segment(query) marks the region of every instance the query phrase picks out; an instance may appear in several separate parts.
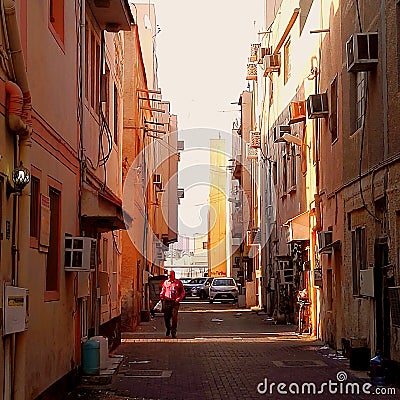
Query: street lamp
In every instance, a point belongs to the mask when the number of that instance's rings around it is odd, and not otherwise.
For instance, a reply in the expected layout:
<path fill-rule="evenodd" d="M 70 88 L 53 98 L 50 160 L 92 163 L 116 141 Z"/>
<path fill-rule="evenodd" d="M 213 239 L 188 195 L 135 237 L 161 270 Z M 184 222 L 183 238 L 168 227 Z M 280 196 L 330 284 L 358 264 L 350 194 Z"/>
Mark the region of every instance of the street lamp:
<path fill-rule="evenodd" d="M 25 167 L 23 165 L 22 161 L 20 161 L 20 165 L 13 170 L 12 173 L 12 180 L 14 185 L 13 187 L 7 179 L 7 198 L 9 198 L 12 193 L 17 193 L 21 194 L 26 185 L 29 184 L 30 180 L 30 171 Z"/>

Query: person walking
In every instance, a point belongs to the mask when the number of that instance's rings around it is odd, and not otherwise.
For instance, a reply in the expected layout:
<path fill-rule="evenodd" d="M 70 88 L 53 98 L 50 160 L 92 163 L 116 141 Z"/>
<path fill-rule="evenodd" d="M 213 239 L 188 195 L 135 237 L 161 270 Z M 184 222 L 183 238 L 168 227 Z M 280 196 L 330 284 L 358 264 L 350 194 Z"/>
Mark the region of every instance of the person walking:
<path fill-rule="evenodd" d="M 162 300 L 164 317 L 165 324 L 166 330 L 166 336 L 170 336 L 172 333 L 172 338 L 176 338 L 177 329 L 178 313 L 180 301 L 185 297 L 185 290 L 183 285 L 180 280 L 175 278 L 175 273 L 172 269 L 168 274 L 168 279 L 163 283 L 162 288 L 160 294 L 160 299 Z"/>

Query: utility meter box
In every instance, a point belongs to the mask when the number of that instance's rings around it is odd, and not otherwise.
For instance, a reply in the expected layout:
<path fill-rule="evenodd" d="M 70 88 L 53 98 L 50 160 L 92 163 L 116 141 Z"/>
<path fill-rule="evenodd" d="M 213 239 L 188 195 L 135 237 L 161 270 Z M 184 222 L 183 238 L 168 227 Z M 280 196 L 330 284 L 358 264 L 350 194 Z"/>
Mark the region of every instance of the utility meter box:
<path fill-rule="evenodd" d="M 3 319 L 3 336 L 10 334 L 24 331 L 27 329 L 28 311 L 27 300 L 28 302 L 28 289 L 19 287 L 4 285 L 4 296 Z"/>

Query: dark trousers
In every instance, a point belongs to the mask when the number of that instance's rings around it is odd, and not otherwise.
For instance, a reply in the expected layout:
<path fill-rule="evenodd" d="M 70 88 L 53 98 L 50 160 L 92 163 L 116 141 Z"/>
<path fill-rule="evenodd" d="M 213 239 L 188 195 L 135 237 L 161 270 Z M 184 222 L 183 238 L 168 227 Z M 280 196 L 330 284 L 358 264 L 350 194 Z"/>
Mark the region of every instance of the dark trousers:
<path fill-rule="evenodd" d="M 172 333 L 172 335 L 176 335 L 178 317 L 179 303 L 172 300 L 164 300 L 163 303 L 163 308 L 165 325 L 166 329 Z M 171 323 L 171 319 L 172 321 L 172 326 Z"/>

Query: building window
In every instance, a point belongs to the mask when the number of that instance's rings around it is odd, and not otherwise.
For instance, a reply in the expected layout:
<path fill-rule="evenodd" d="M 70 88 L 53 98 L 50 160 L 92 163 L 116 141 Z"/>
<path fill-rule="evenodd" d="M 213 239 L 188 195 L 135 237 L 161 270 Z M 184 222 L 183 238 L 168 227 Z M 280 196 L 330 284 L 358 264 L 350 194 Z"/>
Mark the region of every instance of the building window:
<path fill-rule="evenodd" d="M 293 146 L 291 148 L 291 175 L 290 173 L 291 182 L 290 187 L 291 185 L 291 189 L 295 187 L 297 183 L 297 163 L 296 148 L 297 147 Z"/>
<path fill-rule="evenodd" d="M 326 310 L 328 311 L 332 311 L 333 307 L 333 276 L 332 269 L 328 269 L 327 272 L 327 289 L 326 306 Z"/>
<path fill-rule="evenodd" d="M 105 71 L 103 75 L 102 74 L 101 95 L 101 100 L 103 103 L 103 110 L 106 122 L 109 127 L 110 124 L 109 116 L 110 112 L 110 92 L 109 88 L 110 82 L 110 70 L 108 64 L 106 63 L 105 67 Z"/>
<path fill-rule="evenodd" d="M 364 120 L 364 116 L 366 101 L 366 86 L 367 72 L 357 72 L 356 83 L 356 129 L 360 129 L 363 125 Z"/>
<path fill-rule="evenodd" d="M 335 78 L 331 85 L 330 108 L 329 124 L 329 128 L 331 133 L 331 141 L 332 143 L 336 141 L 338 136 L 337 121 L 337 77 L 335 77 Z"/>
<path fill-rule="evenodd" d="M 49 26 L 54 36 L 59 44 L 64 45 L 64 0 L 49 0 Z"/>
<path fill-rule="evenodd" d="M 50 235 L 49 246 L 47 256 L 46 279 L 46 291 L 48 294 L 45 300 L 55 300 L 59 299 L 59 290 L 60 248 L 61 202 L 61 192 L 53 187 L 49 186 L 50 210 Z"/>
<path fill-rule="evenodd" d="M 33 176 L 31 178 L 31 186 L 30 209 L 30 231 L 31 243 L 34 238 L 34 247 L 38 246 L 39 235 L 40 219 L 40 178 Z"/>
<path fill-rule="evenodd" d="M 97 115 L 99 108 L 99 89 L 100 81 L 99 83 L 100 63 L 100 46 L 98 41 L 94 32 L 92 30 L 91 37 L 91 47 L 90 52 L 91 56 L 90 75 L 90 82 L 91 88 L 90 92 L 91 96 L 91 100 L 90 102 L 91 106 Z"/>
<path fill-rule="evenodd" d="M 285 154 L 283 154 L 282 159 L 282 193 L 283 195 L 287 193 L 287 171 L 287 155 Z"/>
<path fill-rule="evenodd" d="M 360 270 L 367 268 L 367 252 L 366 235 L 366 231 L 364 227 L 359 227 L 352 231 L 352 267 L 353 289 L 353 295 L 358 296 L 360 293 Z"/>
<path fill-rule="evenodd" d="M 85 97 L 88 102 L 89 96 L 89 84 L 88 80 L 89 76 L 89 59 L 88 54 L 89 46 L 90 30 L 87 19 L 86 21 L 85 19 L 85 50 L 86 50 L 84 55 L 85 59 L 85 78 L 86 76 L 85 83 Z"/>
<path fill-rule="evenodd" d="M 118 245 L 117 241 L 118 237 L 114 237 L 113 240 L 113 262 L 111 278 L 111 300 L 114 304 L 117 301 L 118 297 L 117 298 L 118 292 L 118 258 L 119 260 L 118 253 Z"/>
<path fill-rule="evenodd" d="M 107 272 L 108 272 L 108 239 L 103 237 L 102 244 L 102 271 Z"/>
<path fill-rule="evenodd" d="M 246 281 L 249 282 L 253 281 L 253 264 L 252 259 L 248 259 L 243 261 L 245 267 Z"/>
<path fill-rule="evenodd" d="M 102 251 L 101 262 L 102 266 L 101 270 L 103 271 L 103 280 L 106 273 L 108 277 L 108 238 L 103 237 L 102 240 Z M 108 300 L 108 295 L 101 294 L 101 304 L 104 305 L 108 303 L 107 298 Z"/>
<path fill-rule="evenodd" d="M 278 171 L 277 164 L 278 163 L 274 162 L 272 164 L 271 176 L 272 175 L 273 184 L 276 185 L 278 181 Z"/>
<path fill-rule="evenodd" d="M 96 115 L 99 115 L 100 95 L 100 45 L 97 33 L 94 31 L 92 26 L 88 20 L 86 20 L 85 43 L 85 74 L 86 78 L 85 83 L 85 96 L 90 106 Z"/>
<path fill-rule="evenodd" d="M 118 142 L 118 105 L 119 101 L 118 96 L 118 90 L 116 85 L 114 83 L 114 108 L 113 112 L 114 118 L 114 142 L 117 146 Z"/>
<path fill-rule="evenodd" d="M 290 55 L 291 57 L 290 50 L 290 46 L 291 42 L 290 37 L 286 42 L 284 46 L 284 84 L 286 84 L 291 75 L 291 62 Z"/>

